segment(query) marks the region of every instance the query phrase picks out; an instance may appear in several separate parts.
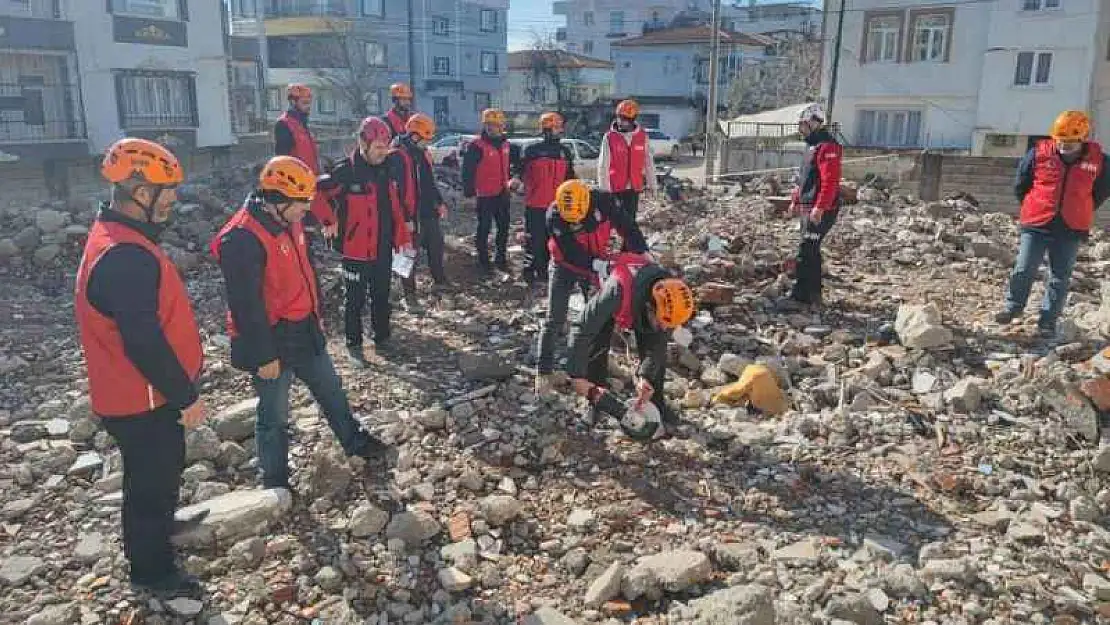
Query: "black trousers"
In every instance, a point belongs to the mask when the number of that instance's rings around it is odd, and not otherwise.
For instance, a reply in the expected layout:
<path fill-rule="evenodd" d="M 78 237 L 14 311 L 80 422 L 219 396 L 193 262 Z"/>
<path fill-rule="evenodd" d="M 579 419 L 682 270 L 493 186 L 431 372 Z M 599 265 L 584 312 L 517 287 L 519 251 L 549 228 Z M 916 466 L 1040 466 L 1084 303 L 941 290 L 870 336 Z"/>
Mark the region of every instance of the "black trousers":
<path fill-rule="evenodd" d="M 617 192 L 612 194 L 612 198 L 616 206 L 620 207 L 634 222 L 637 218 L 640 197 L 640 193 L 632 189 L 628 189 L 623 191 Z"/>
<path fill-rule="evenodd" d="M 390 318 L 391 314 L 390 293 L 392 274 L 392 251 L 385 253 L 380 252 L 376 261 L 343 260 L 343 272 L 345 288 L 345 332 L 347 345 L 354 347 L 361 346 L 363 342 L 363 332 L 362 315 L 366 299 L 369 293 L 371 321 L 375 342 L 382 343 L 388 340 L 391 334 Z"/>
<path fill-rule="evenodd" d="M 587 369 L 587 379 L 595 384 L 607 386 L 609 357 L 612 338 L 615 325 L 614 321 L 609 321 L 599 332 L 590 348 L 590 357 Z M 665 363 L 663 359 L 655 359 L 655 365 L 643 372 L 643 376 L 653 387 L 652 403 L 660 410 L 661 415 L 668 414 L 665 403 L 664 387 L 665 377 Z M 643 335 L 636 332 L 637 356 L 642 362 L 653 343 Z M 629 397 L 636 393 L 633 389 Z"/>
<path fill-rule="evenodd" d="M 576 286 L 580 289 L 584 297 L 588 298 L 590 285 L 586 279 L 564 267 L 553 263 L 549 271 L 548 283 L 547 314 L 540 331 L 538 341 L 538 357 L 537 368 L 539 374 L 548 374 L 553 372 L 554 368 L 556 336 L 562 332 L 568 316 L 569 300 Z"/>
<path fill-rule="evenodd" d="M 796 259 L 796 280 L 791 294 L 792 298 L 800 302 L 811 303 L 819 301 L 822 293 L 822 275 L 823 267 L 821 245 L 825 237 L 837 220 L 838 211 L 834 210 L 823 213 L 822 218 L 815 222 L 810 219 L 808 214 L 802 216 L 800 228 L 801 239 Z"/>
<path fill-rule="evenodd" d="M 175 509 L 178 502 L 181 478 L 185 463 L 185 438 L 180 411 L 161 408 L 154 411 L 131 417 L 102 419 L 103 427 L 114 439 L 121 452 L 123 463 L 123 496 L 122 519 L 124 552 L 130 563 L 130 578 L 133 583 L 154 583 L 176 572 L 175 552 L 171 542 Z"/>
<path fill-rule="evenodd" d="M 489 250 L 489 235 L 493 225 L 496 224 L 497 232 L 495 238 L 495 262 L 502 264 L 507 262 L 507 248 L 509 235 L 510 217 L 510 205 L 508 191 L 493 197 L 477 198 L 478 223 L 476 238 L 476 246 L 479 264 L 486 268 L 490 265 Z"/>
<path fill-rule="evenodd" d="M 419 251 L 423 248 L 428 254 L 430 275 L 437 284 L 447 281 L 444 269 L 444 236 L 438 214 L 420 215 L 415 224 L 417 230 L 414 234 L 417 256 L 415 260 L 419 261 L 420 256 Z M 407 278 L 401 280 L 406 295 L 415 294 L 416 281 L 415 264 L 412 274 Z"/>
<path fill-rule="evenodd" d="M 524 269 L 525 275 L 530 278 L 547 279 L 549 255 L 547 247 L 548 234 L 546 227 L 546 209 L 527 207 L 525 211 L 525 221 L 527 241 Z"/>

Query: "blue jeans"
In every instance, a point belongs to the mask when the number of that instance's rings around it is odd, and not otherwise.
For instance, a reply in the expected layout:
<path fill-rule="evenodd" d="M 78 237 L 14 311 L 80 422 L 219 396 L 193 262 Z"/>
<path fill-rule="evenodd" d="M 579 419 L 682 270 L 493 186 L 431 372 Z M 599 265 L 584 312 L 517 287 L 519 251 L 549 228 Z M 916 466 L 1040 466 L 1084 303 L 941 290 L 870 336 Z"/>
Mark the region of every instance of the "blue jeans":
<path fill-rule="evenodd" d="M 1077 256 L 1080 238 L 1070 233 L 1051 234 L 1033 231 L 1022 231 L 1020 239 L 1020 248 L 1006 293 L 1006 311 L 1017 314 L 1024 310 L 1037 272 L 1047 251 L 1048 259 L 1048 272 L 1038 325 L 1053 328 L 1067 300 L 1068 287 Z"/>
<path fill-rule="evenodd" d="M 368 442 L 368 435 L 354 419 L 347 398 L 329 355 L 325 352 L 302 362 L 282 363 L 282 372 L 276 379 L 266 380 L 254 375 L 252 381 L 259 398 L 256 425 L 256 443 L 263 483 L 266 488 L 287 487 L 289 481 L 288 454 L 289 440 L 287 426 L 289 411 L 289 391 L 294 375 L 305 383 L 344 450 L 350 456 L 362 454 Z"/>

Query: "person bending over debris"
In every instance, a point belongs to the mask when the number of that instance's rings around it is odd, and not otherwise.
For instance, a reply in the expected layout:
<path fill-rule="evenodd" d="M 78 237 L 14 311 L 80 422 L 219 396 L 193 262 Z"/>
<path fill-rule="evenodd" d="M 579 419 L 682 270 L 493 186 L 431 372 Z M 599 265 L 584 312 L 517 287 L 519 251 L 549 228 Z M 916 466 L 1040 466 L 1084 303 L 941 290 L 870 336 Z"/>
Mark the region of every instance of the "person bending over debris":
<path fill-rule="evenodd" d="M 119 447 L 123 460 L 123 543 L 133 588 L 164 598 L 200 595 L 201 583 L 176 565 L 171 539 L 185 457 L 184 427 L 193 428 L 206 420 L 205 403 L 199 398 L 197 381 L 203 365 L 202 344 L 186 288 L 176 266 L 158 244 L 176 201 L 175 188 L 185 180 L 179 160 L 161 145 L 142 139 L 126 138 L 109 147 L 100 172 L 113 185 L 111 202 L 103 206 L 90 230 L 76 278 L 75 307 L 80 340 L 88 371 L 88 391 L 92 409 Z"/>
<path fill-rule="evenodd" d="M 576 179 L 563 182 L 554 195 L 554 201 L 547 213 L 545 230 L 551 234 L 546 242 L 551 258 L 549 271 L 547 315 L 542 325 L 538 340 L 538 353 L 536 394 L 542 397 L 552 392 L 551 376 L 554 366 L 555 338 L 566 322 L 570 297 L 575 286 L 581 288 L 584 296 L 588 296 L 590 287 L 599 285 L 605 280 L 612 256 L 608 250 L 613 226 L 628 243 L 627 248 L 635 253 L 646 253 L 648 249 L 645 239 L 635 222 L 611 202 L 611 196 L 589 188 L 585 182 Z"/>
<path fill-rule="evenodd" d="M 793 192 L 792 208 L 801 215 L 801 239 L 796 260 L 796 279 L 791 296 L 796 303 L 820 305 L 822 298 L 822 262 L 821 245 L 825 237 L 836 222 L 841 202 L 840 187 L 842 148 L 825 126 L 826 116 L 820 105 L 812 104 L 800 111 L 798 127 L 808 147 L 807 154 L 800 171 L 798 187 Z"/>
<path fill-rule="evenodd" d="M 316 286 L 316 275 L 308 264 L 304 232 L 301 223 L 316 190 L 316 176 L 306 164 L 292 157 L 282 156 L 271 159 L 263 168 L 257 189 L 212 240 L 211 251 L 220 265 L 225 280 L 232 365 L 250 373 L 258 396 L 256 440 L 263 485 L 267 488 L 289 488 L 288 445 L 289 389 L 295 375 L 308 387 L 346 454 L 374 460 L 389 455 L 389 447 L 362 429 L 354 417 L 326 346 Z"/>
<path fill-rule="evenodd" d="M 1094 213 L 1110 195 L 1110 163 L 1099 144 L 1089 140 L 1090 122 L 1085 112 L 1064 110 L 1054 121 L 1050 139 L 1039 141 L 1019 162 L 1015 192 L 1021 203 L 1019 218 L 1021 228 L 1019 253 L 1006 290 L 1004 309 L 995 315 L 996 323 L 1009 324 L 1020 316 L 1027 302 L 1034 279 L 1047 251 L 1049 268 L 1038 324 L 1038 334 L 1044 338 L 1055 337 L 1058 319 L 1066 302 L 1070 278 L 1075 264 L 1080 242 L 1086 239 L 1093 222 Z"/>
<path fill-rule="evenodd" d="M 678 425 L 679 415 L 665 401 L 663 391 L 667 352 L 668 333 L 683 325 L 693 316 L 695 308 L 694 296 L 689 286 L 662 267 L 637 254 L 621 254 L 614 261 L 608 277 L 573 323 L 568 343 L 570 352 L 566 369 L 575 392 L 587 398 L 596 411 L 606 412 L 623 421 L 625 409 L 604 387 L 608 377 L 609 352 L 613 328 L 634 332 L 640 363 L 635 376 L 636 407 L 649 400 L 660 413 L 665 434 Z M 656 434 L 658 423 L 651 423 L 647 428 L 636 431 L 624 429 L 630 436 L 639 439 L 649 438 Z"/>

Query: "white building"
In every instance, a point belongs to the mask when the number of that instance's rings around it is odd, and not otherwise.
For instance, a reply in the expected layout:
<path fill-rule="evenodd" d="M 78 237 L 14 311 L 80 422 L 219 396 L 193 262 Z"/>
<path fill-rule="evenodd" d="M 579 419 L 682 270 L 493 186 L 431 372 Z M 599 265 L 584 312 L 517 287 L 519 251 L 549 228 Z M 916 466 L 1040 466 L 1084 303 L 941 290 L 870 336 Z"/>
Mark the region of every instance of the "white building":
<path fill-rule="evenodd" d="M 999 0 L 992 2 L 927 4 L 905 0 L 853 0 L 845 17 L 833 115 L 849 143 L 860 146 L 954 148 L 982 155 L 1019 155 L 1027 149 L 1032 140 L 1045 135 L 1057 113 L 1068 108 L 1088 110 L 1094 115 L 1096 137 L 1110 138 L 1110 61 L 1106 58 L 1110 28 L 1110 7 L 1099 0 Z M 823 93 L 829 93 L 836 36 L 829 36 L 824 54 Z M 835 33 L 840 0 L 830 0 L 824 32 Z"/>
<path fill-rule="evenodd" d="M 561 51 L 518 51 L 509 53 L 504 95 L 502 99 L 505 110 L 512 113 L 541 113 L 555 108 L 559 104 L 557 90 L 549 71 L 536 71 L 534 57 L 542 54 L 542 64 L 555 68 L 561 80 L 568 82 L 567 88 L 569 92 L 563 99 L 577 105 L 589 105 L 611 98 L 614 78 L 613 62 Z"/>

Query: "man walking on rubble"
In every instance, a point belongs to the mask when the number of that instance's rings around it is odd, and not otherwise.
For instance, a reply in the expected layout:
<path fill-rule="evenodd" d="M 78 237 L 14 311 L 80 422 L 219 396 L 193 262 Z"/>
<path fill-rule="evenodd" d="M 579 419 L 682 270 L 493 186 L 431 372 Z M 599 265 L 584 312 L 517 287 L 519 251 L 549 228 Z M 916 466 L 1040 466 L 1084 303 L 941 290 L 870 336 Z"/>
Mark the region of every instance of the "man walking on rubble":
<path fill-rule="evenodd" d="M 1033 281 L 1047 252 L 1048 259 L 1045 293 L 1037 324 L 1039 337 L 1051 338 L 1056 335 L 1057 322 L 1066 302 L 1069 283 L 1076 260 L 1080 242 L 1087 239 L 1097 209 L 1110 195 L 1110 164 L 1099 143 L 1089 140 L 1090 122 L 1087 113 L 1069 110 L 1061 113 L 1053 124 L 1050 139 L 1041 140 L 1027 152 L 1019 163 L 1015 192 L 1021 203 L 1019 218 L 1021 228 L 1019 252 L 1006 291 L 1004 309 L 993 317 L 997 323 L 1008 324 L 1019 318 L 1027 302 Z"/>

